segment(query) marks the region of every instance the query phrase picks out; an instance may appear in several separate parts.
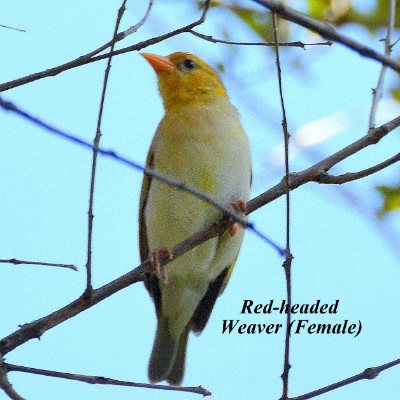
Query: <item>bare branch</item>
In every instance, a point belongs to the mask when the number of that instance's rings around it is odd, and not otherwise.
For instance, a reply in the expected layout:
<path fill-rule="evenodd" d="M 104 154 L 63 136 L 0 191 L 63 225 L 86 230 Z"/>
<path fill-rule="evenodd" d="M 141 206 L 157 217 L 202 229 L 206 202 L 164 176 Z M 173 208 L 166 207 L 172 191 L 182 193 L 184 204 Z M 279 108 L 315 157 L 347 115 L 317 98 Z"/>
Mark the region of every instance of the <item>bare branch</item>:
<path fill-rule="evenodd" d="M 87 271 L 86 288 L 86 295 L 90 296 L 92 289 L 92 244 L 93 220 L 94 219 L 93 210 L 94 192 L 98 151 L 101 135 L 101 124 L 104 106 L 105 97 L 111 65 L 112 56 L 108 60 L 104 78 L 101 100 L 98 116 L 96 133 L 93 142 L 92 163 L 89 198 L 88 223 L 87 256 L 86 271 Z M 114 30 L 110 53 L 114 50 L 116 38 L 121 20 L 124 13 L 127 0 L 123 0 L 122 4 L 118 12 L 117 18 Z M 144 21 L 148 13 L 146 13 L 145 18 L 141 20 Z"/>
<path fill-rule="evenodd" d="M 322 388 L 299 396 L 288 399 L 289 400 L 304 400 L 309 399 L 339 388 L 352 383 L 362 380 L 367 379 L 369 380 L 374 379 L 378 376 L 380 372 L 393 367 L 400 364 L 400 358 L 377 367 L 367 368 L 361 373 Z"/>
<path fill-rule="evenodd" d="M 233 45 L 250 46 L 259 46 L 274 47 L 276 43 L 260 42 L 243 42 L 231 41 L 216 39 L 211 36 L 200 33 L 190 29 L 190 33 L 200 38 L 213 43 L 217 43 Z M 298 41 L 292 42 L 280 42 L 279 45 L 281 47 L 299 47 L 304 49 L 308 46 L 322 46 L 324 45 L 331 46 L 332 42 L 307 43 L 305 43 Z"/>
<path fill-rule="evenodd" d="M 98 153 L 111 158 L 153 177 L 158 180 L 169 185 L 191 194 L 207 202 L 227 215 L 242 226 L 249 229 L 264 241 L 274 248 L 280 255 L 284 255 L 284 250 L 272 240 L 255 228 L 254 224 L 250 223 L 239 214 L 219 203 L 215 199 L 200 191 L 187 185 L 183 182 L 179 182 L 158 173 L 151 168 L 142 166 L 135 162 L 126 158 L 119 156 L 115 151 L 98 148 Z M 83 147 L 93 150 L 96 144 L 92 144 L 60 130 L 31 115 L 9 102 L 3 101 L 0 96 L 0 106 L 9 111 L 11 111 L 45 129 L 46 130 Z"/>
<path fill-rule="evenodd" d="M 397 46 L 397 44 L 400 40 L 400 35 L 391 45 L 391 50 L 396 44 Z"/>
<path fill-rule="evenodd" d="M 276 13 L 272 13 L 272 19 L 275 45 L 277 73 L 278 79 L 279 94 L 282 113 L 282 124 L 284 140 L 285 154 L 285 172 L 284 183 L 286 206 L 286 240 L 285 259 L 283 266 L 285 272 L 287 295 L 287 300 L 288 308 L 291 309 L 291 265 L 293 257 L 290 248 L 290 198 L 289 175 L 290 171 L 289 166 L 289 142 L 290 136 L 288 130 L 286 112 L 283 93 L 281 68 L 279 52 L 277 21 Z M 283 400 L 287 400 L 288 396 L 289 380 L 289 371 L 291 367 L 289 359 L 290 357 L 290 338 L 291 312 L 288 312 L 286 316 L 285 348 L 283 372 L 281 376 L 283 382 L 282 397 Z"/>
<path fill-rule="evenodd" d="M 31 265 L 32 265 L 53 266 L 58 267 L 71 269 L 77 271 L 78 271 L 77 267 L 75 265 L 71 264 L 48 263 L 46 262 L 37 262 L 20 260 L 13 258 L 11 259 L 2 259 L 1 258 L 0 263 L 10 263 L 16 265 L 22 264 Z"/>
<path fill-rule="evenodd" d="M 117 292 L 137 282 L 142 281 L 151 264 L 146 260 L 135 269 L 99 288 L 94 290 L 90 299 L 83 295 L 61 309 L 30 323 L 26 324 L 0 341 L 0 353 L 4 355 L 24 343 L 34 338 L 39 338 L 43 333 L 70 318 L 91 307 Z M 372 130 L 365 136 L 309 168 L 298 173 L 291 173 L 288 186 L 293 190 L 306 183 L 316 180 L 336 164 L 362 149 L 377 142 L 400 125 L 400 116 L 379 127 Z M 229 218 L 223 217 L 174 247 L 171 251 L 176 258 L 207 240 L 222 234 L 232 222 Z M 246 206 L 248 215 L 252 212 L 285 194 L 285 179 L 272 188 L 255 198 L 247 202 Z M 167 257 L 160 257 L 160 265 L 167 265 L 171 260 Z"/>
<path fill-rule="evenodd" d="M 177 30 L 117 51 L 113 47 L 116 42 L 136 31 L 142 25 L 149 15 L 153 2 L 150 0 L 146 14 L 138 24 L 117 35 L 119 23 L 126 0 L 124 0 L 118 16 L 113 39 L 107 46 L 62 66 L 0 85 L 0 90 L 7 90 L 48 76 L 52 76 L 71 68 L 108 58 L 108 65 L 106 70 L 95 138 L 92 145 L 58 131 L 70 140 L 93 150 L 92 179 L 90 193 L 88 231 L 87 288 L 83 295 L 61 309 L 30 323 L 26 324 L 0 341 L 0 352 L 7 353 L 24 343 L 34 338 L 40 338 L 42 334 L 130 285 L 143 280 L 145 275 L 149 273 L 149 262 L 145 261 L 134 270 L 93 291 L 91 284 L 91 254 L 94 187 L 97 155 L 101 154 L 122 162 L 181 190 L 186 191 L 212 204 L 233 219 L 223 217 L 209 226 L 193 235 L 173 248 L 172 252 L 176 258 L 203 242 L 224 232 L 234 220 L 262 235 L 251 225 L 235 213 L 219 204 L 209 197 L 182 183 L 173 181 L 118 155 L 113 150 L 104 150 L 99 147 L 101 135 L 101 121 L 108 76 L 112 56 L 140 49 L 184 32 L 188 32 L 215 43 L 266 46 L 272 44 L 222 41 L 196 32 L 191 28 L 204 22 L 211 0 L 206 0 L 202 15 L 198 21 Z M 287 286 L 287 296 L 289 307 L 291 303 L 291 269 L 292 255 L 290 251 L 290 191 L 304 184 L 312 181 L 320 183 L 343 183 L 362 178 L 381 170 L 400 160 L 400 153 L 377 165 L 355 173 L 332 176 L 327 173 L 333 166 L 370 145 L 375 144 L 386 135 L 400 125 L 400 116 L 376 129 L 370 129 L 367 135 L 309 168 L 298 173 L 289 174 L 289 137 L 283 96 L 279 55 L 279 45 L 277 39 L 275 12 L 282 17 L 304 26 L 315 24 L 313 30 L 354 50 L 367 57 L 380 61 L 383 65 L 380 79 L 376 91 L 370 121 L 370 128 L 374 125 L 376 110 L 381 94 L 386 65 L 400 72 L 400 64 L 390 59 L 390 41 L 389 26 L 385 46 L 385 56 L 355 41 L 340 34 L 330 25 L 316 21 L 293 10 L 276 1 L 260 0 L 258 4 L 263 4 L 272 9 L 277 6 L 282 12 L 274 10 L 273 16 L 277 67 L 283 119 L 282 123 L 285 141 L 285 176 L 280 183 L 256 198 L 247 203 L 248 214 L 283 195 L 286 195 L 286 259 L 283 265 L 285 270 Z M 200 386 L 196 388 L 180 388 L 123 381 L 96 376 L 89 376 L 52 371 L 0 363 L 0 386 L 11 399 L 23 399 L 13 389 L 7 378 L 7 371 L 18 371 L 80 381 L 89 383 L 139 387 L 167 390 L 176 390 L 201 394 L 205 396 L 212 394 Z M 315 391 L 292 399 L 297 400 L 311 398 L 362 379 L 374 379 L 383 370 L 400 364 L 399 359 L 378 367 L 369 368 L 357 375 Z M 283 378 L 284 385 L 282 399 L 288 400 L 289 371 L 290 367 L 289 359 L 290 337 L 288 333 L 290 324 L 290 313 L 288 313 Z M 73 269 L 71 265 L 33 262 L 24 262 L 14 259 L 0 261 L 5 262 L 62 266 Z M 111 46 L 110 53 L 95 57 L 93 56 Z M 12 110 L 16 108 L 0 99 L 0 103 L 7 109 Z M 160 265 L 166 265 L 171 261 L 167 258 L 160 257 Z M 292 42 L 297 44 L 285 44 L 304 48 L 305 44 L 298 42 Z M 304 25 L 295 19 L 300 15 L 305 18 Z M 329 41 L 318 45 L 330 45 Z M 274 4 L 272 8 L 267 3 Z M 298 16 L 294 18 L 291 13 Z"/>
<path fill-rule="evenodd" d="M 326 22 L 322 22 L 310 17 L 291 8 L 276 0 L 252 0 L 255 2 L 268 8 L 282 18 L 288 20 L 311 30 L 319 34 L 328 40 L 339 43 L 355 51 L 361 55 L 374 60 L 378 61 L 396 71 L 400 72 L 400 64 L 386 56 L 379 53 L 367 46 L 338 32 L 332 25 Z"/>
<path fill-rule="evenodd" d="M 118 37 L 118 41 L 123 39 L 132 34 L 137 32 L 140 27 L 146 22 L 150 14 L 153 4 L 153 0 L 150 0 L 145 14 L 141 20 L 138 23 L 124 31 L 119 33 L 116 36 Z"/>
<path fill-rule="evenodd" d="M 0 27 L 13 30 L 21 32 L 25 32 L 27 31 L 19 28 L 17 28 L 13 27 L 4 25 L 0 25 Z"/>
<path fill-rule="evenodd" d="M 375 129 L 371 130 L 363 137 L 353 143 L 321 161 L 309 168 L 298 173 L 294 173 L 290 175 L 289 183 L 291 190 L 311 181 L 317 181 L 323 176 L 336 164 L 368 146 L 376 143 L 385 136 L 400 125 L 400 116 L 391 121 Z M 144 172 L 149 175 L 167 184 L 188 192 L 199 197 L 208 202 L 228 215 L 235 221 L 252 230 L 275 248 L 280 254 L 282 249 L 256 230 L 254 226 L 246 221 L 233 211 L 224 207 L 208 196 L 188 186 L 181 182 L 176 182 L 157 173 L 149 168 L 145 168 L 131 160 L 120 156 L 114 150 L 107 150 L 99 148 L 99 153 L 123 163 L 131 167 Z M 57 129 L 21 110 L 13 104 L 5 101 L 0 98 L 0 105 L 7 110 L 12 111 L 56 134 L 60 136 L 84 147 L 92 149 L 93 145 L 78 138 Z M 248 214 L 281 196 L 285 193 L 283 181 L 247 203 Z"/>
<path fill-rule="evenodd" d="M 11 384 L 8 380 L 7 373 L 7 368 L 4 362 L 0 358 L 0 388 L 7 394 L 10 399 L 15 400 L 24 400 L 24 398 L 19 395 L 13 388 Z"/>
<path fill-rule="evenodd" d="M 119 155 L 113 150 L 109 150 L 98 148 L 98 153 L 122 163 L 137 170 L 178 189 L 192 194 L 207 202 L 226 214 L 244 227 L 251 227 L 251 224 L 249 223 L 238 214 L 220 204 L 208 195 L 190 187 L 183 182 L 179 182 L 164 176 L 158 173 L 151 168 L 142 166 L 135 162 Z M 0 96 L 0 106 L 9 111 L 11 111 L 43 128 L 49 132 L 54 133 L 63 138 L 88 149 L 94 149 L 94 145 L 72 135 L 60 130 L 33 116 L 22 110 L 11 102 L 3 101 Z"/>
<path fill-rule="evenodd" d="M 86 310 L 97 304 L 110 296 L 131 285 L 138 282 L 143 281 L 145 274 L 152 272 L 151 262 L 146 260 L 136 268 L 120 277 L 93 291 L 90 298 L 84 294 L 64 307 L 48 315 L 37 320 L 23 325 L 17 330 L 1 340 L 0 341 L 0 354 L 4 355 L 13 350 L 22 344 L 34 338 L 40 338 L 42 334 L 65 321 Z M 221 235 L 232 223 L 229 218 L 224 217 L 202 230 L 196 233 L 171 249 L 175 259 L 196 246 L 211 238 Z M 168 256 L 160 255 L 160 265 L 166 266 L 171 260 Z"/>
<path fill-rule="evenodd" d="M 367 147 L 378 142 L 389 133 L 400 126 L 400 116 L 381 126 L 371 130 L 364 136 L 347 146 L 310 167 L 300 172 L 290 174 L 289 186 L 292 190 L 312 181 L 318 182 L 318 179 L 323 176 L 335 165 L 354 154 Z M 285 184 L 283 179 L 282 181 L 267 191 L 258 196 L 247 203 L 248 212 L 250 213 L 281 196 L 285 193 Z"/>
<path fill-rule="evenodd" d="M 110 42 L 91 52 L 74 60 L 56 67 L 20 78 L 12 81 L 6 82 L 0 85 L 0 92 L 4 91 L 44 78 L 57 75 L 67 70 L 118 55 L 134 51 L 138 51 L 149 46 L 186 32 L 190 32 L 194 28 L 204 22 L 205 16 L 211 1 L 207 0 L 202 15 L 199 20 L 170 32 L 113 52 L 93 57 L 110 46 Z M 379 61 L 384 64 L 397 71 L 400 71 L 400 64 L 386 57 L 381 55 L 372 49 L 358 42 L 339 33 L 329 24 L 315 20 L 288 7 L 279 2 L 271 0 L 252 0 L 269 8 L 282 18 L 289 20 L 312 30 L 329 40 L 339 42 L 361 54 L 369 58 Z"/>
<path fill-rule="evenodd" d="M 59 378 L 83 382 L 91 384 L 122 386 L 142 388 L 150 389 L 163 390 L 192 393 L 202 395 L 205 397 L 213 394 L 201 386 L 195 387 L 180 387 L 164 385 L 159 385 L 118 380 L 99 376 L 92 376 L 62 372 L 40 369 L 4 363 L 5 367 L 10 372 L 21 372 Z"/>
<path fill-rule="evenodd" d="M 335 176 L 328 174 L 323 175 L 315 181 L 319 183 L 330 184 L 341 184 L 360 179 L 375 173 L 399 161 L 400 161 L 400 152 L 394 156 L 386 160 L 385 161 L 374 166 L 355 173 L 346 173 L 341 175 Z"/>
<path fill-rule="evenodd" d="M 125 48 L 94 57 L 97 54 L 103 51 L 112 45 L 113 41 L 112 40 L 99 48 L 87 54 L 76 59 L 61 65 L 11 81 L 4 83 L 0 85 L 0 92 L 8 90 L 31 82 L 51 76 L 55 76 L 63 72 L 73 68 L 95 62 L 129 52 L 138 51 L 149 46 L 163 41 L 167 39 L 189 31 L 204 22 L 209 6 L 211 0 L 206 0 L 201 17 L 196 21 L 170 32 L 147 40 Z M 126 31 L 122 33 L 121 39 L 117 34 L 116 41 L 122 40 L 126 35 Z"/>
<path fill-rule="evenodd" d="M 369 122 L 369 127 L 370 129 L 375 127 L 376 115 L 379 103 L 382 96 L 384 79 L 386 74 L 387 66 L 386 65 L 382 65 L 376 89 L 373 89 L 373 98 Z M 390 57 L 391 49 L 391 44 L 394 27 L 395 16 L 396 0 L 390 0 L 388 22 L 388 26 L 384 49 L 385 56 Z"/>

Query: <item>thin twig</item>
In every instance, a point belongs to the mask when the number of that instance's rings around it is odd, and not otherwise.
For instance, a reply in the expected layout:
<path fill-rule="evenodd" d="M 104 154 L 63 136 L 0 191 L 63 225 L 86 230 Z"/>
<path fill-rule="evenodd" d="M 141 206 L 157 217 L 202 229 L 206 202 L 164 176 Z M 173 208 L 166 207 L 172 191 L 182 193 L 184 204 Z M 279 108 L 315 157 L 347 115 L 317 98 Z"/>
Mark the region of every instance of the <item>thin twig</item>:
<path fill-rule="evenodd" d="M 62 308 L 42 318 L 24 325 L 0 341 L 0 353 L 4 355 L 26 342 L 34 338 L 39 338 L 43 333 L 70 318 L 93 306 L 117 292 L 129 286 L 142 280 L 151 266 L 150 262 L 146 260 L 139 267 L 93 291 L 90 301 L 84 295 Z M 370 145 L 376 143 L 400 125 L 400 117 L 397 118 L 379 127 L 372 130 L 365 136 L 311 167 L 296 174 L 290 174 L 289 186 L 292 191 L 306 183 L 311 182 L 317 179 L 335 165 L 353 154 Z M 171 251 L 176 258 L 200 244 L 223 233 L 232 222 L 228 219 L 223 217 L 211 224 L 174 247 Z M 255 198 L 247 202 L 246 206 L 248 214 L 280 197 L 285 194 L 286 183 L 284 180 L 272 188 Z M 167 265 L 171 260 L 167 257 L 160 257 L 160 265 Z"/>
<path fill-rule="evenodd" d="M 5 355 L 27 341 L 35 338 L 39 339 L 45 332 L 49 330 L 80 313 L 90 308 L 114 294 L 135 283 L 143 281 L 144 277 L 152 270 L 151 262 L 145 259 L 138 267 L 93 291 L 90 300 L 84 294 L 64 307 L 35 321 L 23 325 L 16 331 L 4 338 L 0 340 L 0 354 Z M 231 225 L 231 221 L 227 218 L 222 217 L 202 230 L 195 233 L 191 236 L 171 249 L 171 252 L 174 256 L 174 260 L 193 248 L 207 240 L 221 235 Z M 162 267 L 166 265 L 172 260 L 166 255 L 160 255 L 159 262 Z"/>
<path fill-rule="evenodd" d="M 361 191 L 354 191 L 351 186 L 342 185 L 337 188 L 336 193 L 346 201 L 348 202 L 350 206 L 376 228 L 385 241 L 400 260 L 400 234 L 391 226 L 391 220 L 387 218 L 381 219 L 376 219 L 376 210 L 368 201 Z M 255 115 L 263 120 L 272 127 L 276 126 L 276 121 L 272 121 L 271 118 L 276 119 L 277 113 L 270 110 L 267 114 L 265 111 L 264 101 L 260 96 L 253 92 L 251 97 L 242 96 L 242 100 L 246 102 L 249 109 Z M 326 157 L 326 153 L 310 146 L 305 154 L 313 164 Z M 240 86 L 244 90 L 248 87 L 243 81 L 243 76 L 235 75 L 235 84 Z M 320 196 L 325 197 L 326 195 L 320 192 L 315 185 L 312 189 Z M 278 134 L 277 130 L 273 128 L 272 132 Z M 268 175 L 273 179 L 273 175 Z M 260 76 L 259 72 L 256 76 Z"/>
<path fill-rule="evenodd" d="M 139 383 L 128 381 L 124 381 L 98 376 L 92 376 L 62 372 L 41 369 L 5 363 L 5 368 L 10 372 L 21 372 L 71 380 L 83 382 L 91 384 L 111 385 L 118 386 L 134 387 L 141 388 L 172 391 L 179 392 L 184 392 L 203 395 L 205 397 L 211 395 L 211 392 L 201 386 L 195 387 L 180 387 L 164 385 L 159 385 L 143 383 Z"/>
<path fill-rule="evenodd" d="M 291 308 L 291 265 L 293 257 L 290 248 L 290 197 L 289 176 L 290 172 L 289 165 L 289 141 L 290 137 L 287 126 L 287 119 L 283 93 L 281 68 L 279 52 L 278 31 L 277 27 L 276 14 L 272 12 L 272 19 L 275 45 L 277 73 L 278 79 L 279 94 L 282 113 L 282 125 L 284 138 L 285 156 L 285 175 L 284 179 L 285 187 L 286 211 L 286 242 L 285 259 L 283 266 L 285 273 L 287 296 L 287 302 L 289 311 L 286 315 L 287 319 L 286 323 L 285 344 L 284 361 L 283 372 L 281 376 L 283 382 L 282 397 L 283 400 L 287 400 L 288 396 L 289 380 L 289 371 L 291 367 L 290 362 L 290 344 Z"/>
<path fill-rule="evenodd" d="M 391 45 L 391 50 L 396 44 L 397 46 L 397 44 L 400 40 L 400 35 Z"/>
<path fill-rule="evenodd" d="M 347 173 L 340 175 L 335 176 L 328 174 L 323 175 L 316 180 L 318 183 L 329 184 L 341 184 L 360 179 L 375 173 L 395 163 L 400 161 L 400 153 L 397 153 L 396 155 L 386 160 L 385 161 L 374 166 L 354 173 Z"/>
<path fill-rule="evenodd" d="M 382 96 L 384 79 L 387 69 L 387 65 L 382 65 L 376 89 L 373 89 L 373 95 L 372 104 L 369 121 L 369 129 L 375 128 L 377 109 Z M 396 0 L 390 0 L 389 8 L 388 23 L 387 34 L 385 40 L 384 48 L 384 52 L 385 56 L 390 57 L 391 49 L 391 44 L 394 27 L 395 16 Z"/>
<path fill-rule="evenodd" d="M 13 27 L 4 25 L 0 25 L 0 27 L 9 29 L 21 32 L 25 32 L 27 31 L 19 28 L 17 28 Z"/>
<path fill-rule="evenodd" d="M 7 368 L 5 364 L 1 358 L 0 361 L 0 388 L 7 394 L 10 399 L 15 400 L 24 400 L 24 398 L 19 395 L 13 388 L 7 377 Z"/>
<path fill-rule="evenodd" d="M 86 54 L 64 64 L 36 73 L 11 81 L 5 83 L 0 85 L 0 92 L 4 91 L 44 78 L 58 75 L 58 74 L 78 66 L 84 65 L 96 55 L 107 49 L 113 44 L 123 39 L 130 34 L 136 32 L 141 25 L 146 21 L 153 2 L 151 1 L 145 15 L 139 23 L 118 34 L 115 39 L 113 39 L 96 49 Z"/>
<path fill-rule="evenodd" d="M 362 373 L 355 375 L 351 377 L 319 389 L 299 396 L 288 399 L 289 400 L 304 400 L 309 399 L 339 388 L 352 383 L 365 379 L 369 380 L 374 379 L 378 376 L 380 372 L 393 367 L 400 364 L 400 358 L 377 367 L 373 367 L 365 369 Z"/>
<path fill-rule="evenodd" d="M 98 151 L 101 135 L 101 125 L 106 91 L 111 65 L 112 56 L 108 60 L 104 78 L 102 93 L 97 123 L 96 133 L 93 142 L 92 164 L 89 199 L 88 222 L 87 258 L 86 269 L 87 272 L 86 277 L 86 295 L 90 297 L 92 290 L 92 245 L 93 223 L 94 216 L 93 211 L 94 192 Z M 116 38 L 121 20 L 124 13 L 127 0 L 123 0 L 122 4 L 118 12 L 117 18 L 113 34 L 113 42 L 110 49 L 110 53 L 114 50 Z"/>
<path fill-rule="evenodd" d="M 98 53 L 111 46 L 109 43 L 90 53 L 62 65 L 36 73 L 11 81 L 0 84 L 0 92 L 4 91 L 41 79 L 59 74 L 69 69 L 99 61 L 112 56 L 123 54 L 128 52 L 137 51 L 170 38 L 190 31 L 197 26 L 203 23 L 205 15 L 204 11 L 209 9 L 209 0 L 205 4 L 202 15 L 199 20 L 170 32 L 113 52 L 94 57 L 93 55 Z M 361 54 L 367 57 L 387 65 L 396 71 L 400 71 L 400 64 L 378 53 L 365 45 L 343 35 L 339 33 L 329 24 L 315 20 L 284 5 L 282 3 L 270 0 L 253 0 L 269 8 L 281 17 L 296 23 L 318 33 L 327 39 L 340 43 Z"/>
<path fill-rule="evenodd" d="M 22 264 L 31 265 L 52 266 L 58 267 L 71 269 L 77 271 L 78 271 L 77 267 L 75 265 L 71 264 L 50 263 L 46 262 L 37 262 L 20 260 L 13 258 L 11 259 L 0 259 L 0 263 L 10 263 L 16 265 Z"/>
<path fill-rule="evenodd" d="M 85 55 L 64 64 L 36 73 L 4 83 L 0 85 L 0 92 L 4 91 L 41 79 L 51 76 L 55 76 L 63 72 L 76 67 L 88 64 L 129 52 L 138 51 L 149 46 L 163 41 L 167 39 L 189 31 L 204 22 L 211 0 L 206 0 L 204 6 L 201 16 L 198 20 L 175 30 L 159 36 L 151 38 L 147 40 L 103 55 L 95 56 L 111 46 L 114 41 L 112 40 L 95 50 Z M 115 42 L 121 40 L 126 37 L 126 32 L 133 28 L 129 28 L 128 30 L 117 35 Z"/>
<path fill-rule="evenodd" d="M 172 186 L 189 193 L 207 202 L 227 215 L 244 227 L 250 230 L 277 251 L 282 256 L 285 252 L 281 247 L 256 228 L 254 224 L 246 220 L 231 209 L 224 206 L 211 197 L 204 193 L 189 186 L 183 182 L 179 182 L 158 173 L 151 168 L 143 166 L 133 161 L 118 155 L 114 150 L 106 150 L 99 147 L 98 154 L 108 157 L 129 166 L 146 174 L 168 185 Z M 9 111 L 11 111 L 43 128 L 48 131 L 83 147 L 93 150 L 95 145 L 58 129 L 52 126 L 22 110 L 12 103 L 4 101 L 0 98 L 0 106 Z"/>
<path fill-rule="evenodd" d="M 215 43 L 244 46 L 259 46 L 274 47 L 276 43 L 260 42 L 243 42 L 231 41 L 216 39 L 209 35 L 207 35 L 197 32 L 193 30 L 188 31 L 195 36 L 210 42 Z M 330 46 L 334 43 L 330 42 L 308 43 L 304 43 L 300 41 L 295 41 L 293 42 L 280 42 L 279 45 L 281 47 L 299 47 L 304 49 L 308 46 Z"/>
<path fill-rule="evenodd" d="M 371 130 L 364 136 L 354 142 L 322 160 L 310 167 L 300 172 L 290 174 L 289 184 L 291 191 L 309 182 L 316 181 L 326 174 L 332 167 L 354 154 L 369 146 L 377 143 L 390 132 L 391 132 L 400 126 L 400 115 L 392 120 L 376 128 Z M 285 194 L 285 181 L 284 178 L 281 182 L 248 202 L 246 206 L 249 214 L 268 203 Z"/>
<path fill-rule="evenodd" d="M 136 32 L 140 27 L 144 25 L 150 14 L 153 4 L 153 0 L 150 0 L 148 6 L 148 7 L 144 16 L 138 23 L 133 26 L 122 32 L 118 33 L 118 40 L 121 40 L 130 35 Z"/>
<path fill-rule="evenodd" d="M 356 141 L 312 166 L 298 173 L 294 173 L 290 174 L 289 185 L 292 190 L 306 183 L 313 181 L 317 181 L 323 176 L 335 165 L 366 147 L 377 143 L 386 135 L 400 126 L 400 116 L 372 130 Z M 225 214 L 229 215 L 234 221 L 251 230 L 261 237 L 280 253 L 282 248 L 272 242 L 258 231 L 256 231 L 254 224 L 249 223 L 231 210 L 224 207 L 208 196 L 188 186 L 181 182 L 176 182 L 155 172 L 148 168 L 146 168 L 135 162 L 119 155 L 113 150 L 108 150 L 99 148 L 99 154 L 108 157 L 135 169 L 143 172 L 167 184 L 192 194 L 208 202 L 220 210 Z M 93 149 L 93 145 L 77 137 L 62 131 L 46 123 L 15 106 L 13 103 L 2 100 L 0 96 L 0 106 L 6 110 L 11 111 L 24 118 L 42 127 L 46 130 L 74 143 L 89 149 Z M 251 200 L 246 205 L 248 214 L 281 196 L 285 193 L 284 184 L 283 180 L 275 186 Z"/>
<path fill-rule="evenodd" d="M 297 11 L 279 1 L 273 0 L 252 0 L 255 2 L 269 9 L 280 17 L 295 23 L 321 35 L 324 38 L 330 41 L 339 43 L 355 51 L 361 55 L 374 60 L 378 61 L 394 70 L 400 72 L 400 64 L 394 60 L 377 52 L 373 49 L 346 36 L 340 33 L 329 23 L 317 20 L 307 15 Z"/>

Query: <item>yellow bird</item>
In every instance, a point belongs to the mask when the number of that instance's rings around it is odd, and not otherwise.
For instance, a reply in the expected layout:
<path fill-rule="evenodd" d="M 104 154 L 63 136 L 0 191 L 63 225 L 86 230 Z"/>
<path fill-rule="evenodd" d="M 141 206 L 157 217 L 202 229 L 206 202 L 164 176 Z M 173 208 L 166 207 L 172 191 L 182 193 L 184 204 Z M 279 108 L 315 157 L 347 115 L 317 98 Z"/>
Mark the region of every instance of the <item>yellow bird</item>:
<path fill-rule="evenodd" d="M 146 164 L 160 174 L 186 184 L 210 196 L 224 206 L 229 207 L 234 203 L 248 200 L 251 187 L 251 160 L 248 140 L 242 128 L 236 108 L 230 102 L 225 89 L 217 73 L 206 63 L 192 54 L 177 52 L 166 57 L 147 53 L 141 54 L 151 65 L 157 74 L 159 87 L 165 110 L 165 114 L 159 125 L 149 151 Z M 166 380 L 173 385 L 180 385 L 184 374 L 187 343 L 190 329 L 198 334 L 203 330 L 209 318 L 217 298 L 223 291 L 229 279 L 243 239 L 244 229 L 240 227 L 236 233 L 227 231 L 219 237 L 209 240 L 169 263 L 165 268 L 168 280 L 157 274 L 149 275 L 144 284 L 154 300 L 158 322 L 155 340 L 149 364 L 148 374 L 151 382 Z M 191 194 L 167 185 L 145 174 L 141 192 L 139 221 L 141 261 L 147 259 L 151 251 L 167 247 L 171 248 L 222 216 L 221 211 Z"/>

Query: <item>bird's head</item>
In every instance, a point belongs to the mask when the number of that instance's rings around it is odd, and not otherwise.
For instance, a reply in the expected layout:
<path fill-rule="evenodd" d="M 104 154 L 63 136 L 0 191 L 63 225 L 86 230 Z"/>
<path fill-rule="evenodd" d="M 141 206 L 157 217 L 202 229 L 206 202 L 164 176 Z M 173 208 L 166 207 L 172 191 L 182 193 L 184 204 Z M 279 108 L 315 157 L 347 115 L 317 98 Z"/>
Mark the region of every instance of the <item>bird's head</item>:
<path fill-rule="evenodd" d="M 186 105 L 191 103 L 206 102 L 217 97 L 227 97 L 226 91 L 217 73 L 206 63 L 196 56 L 188 53 L 177 52 L 165 57 L 147 53 L 140 53 L 151 65 L 155 71 L 158 77 L 159 89 L 166 110 L 177 106 Z"/>

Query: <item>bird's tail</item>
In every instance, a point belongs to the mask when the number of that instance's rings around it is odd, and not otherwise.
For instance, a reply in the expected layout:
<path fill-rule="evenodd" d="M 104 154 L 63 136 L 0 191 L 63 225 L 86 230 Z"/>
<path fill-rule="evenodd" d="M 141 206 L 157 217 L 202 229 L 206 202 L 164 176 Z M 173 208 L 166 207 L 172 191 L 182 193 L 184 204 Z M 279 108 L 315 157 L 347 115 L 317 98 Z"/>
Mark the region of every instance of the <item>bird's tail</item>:
<path fill-rule="evenodd" d="M 158 321 L 157 331 L 149 364 L 148 373 L 150 381 L 154 383 L 164 380 L 166 380 L 172 385 L 180 386 L 184 374 L 186 353 L 189 330 L 189 323 L 184 329 L 178 339 L 174 339 L 171 335 L 168 326 L 168 322 L 167 318 L 160 315 Z"/>

